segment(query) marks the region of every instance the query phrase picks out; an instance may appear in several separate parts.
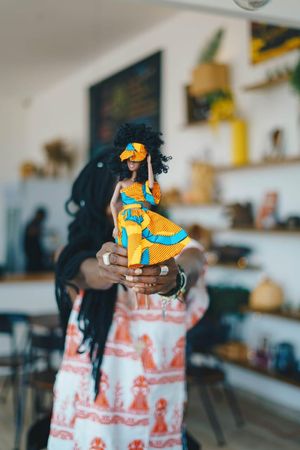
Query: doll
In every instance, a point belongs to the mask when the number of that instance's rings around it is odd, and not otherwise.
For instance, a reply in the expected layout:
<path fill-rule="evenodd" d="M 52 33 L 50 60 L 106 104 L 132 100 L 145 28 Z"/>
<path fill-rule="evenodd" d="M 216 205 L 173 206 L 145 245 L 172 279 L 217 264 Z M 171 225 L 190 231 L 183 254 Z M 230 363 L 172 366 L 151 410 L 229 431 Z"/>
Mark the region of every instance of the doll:
<path fill-rule="evenodd" d="M 158 204 L 160 200 L 160 188 L 155 176 L 168 171 L 166 163 L 170 158 L 165 156 L 161 153 L 160 148 L 163 143 L 159 134 L 143 124 L 123 124 L 117 133 L 115 140 L 115 152 L 112 162 L 112 168 L 119 177 L 111 202 L 111 208 L 114 224 L 113 236 L 118 244 L 128 249 L 128 267 L 137 267 L 156 264 L 177 256 L 188 243 L 190 239 L 184 230 L 166 218 L 150 210 L 149 206 Z M 121 194 L 122 210 L 117 214 L 117 202 Z"/>

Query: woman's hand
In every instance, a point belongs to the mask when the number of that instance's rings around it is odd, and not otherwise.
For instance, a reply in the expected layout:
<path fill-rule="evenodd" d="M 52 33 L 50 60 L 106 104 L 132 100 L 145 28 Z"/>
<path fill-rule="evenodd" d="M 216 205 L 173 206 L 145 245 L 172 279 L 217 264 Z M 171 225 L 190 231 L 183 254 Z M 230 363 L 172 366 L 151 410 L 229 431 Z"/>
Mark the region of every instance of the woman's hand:
<path fill-rule="evenodd" d="M 178 273 L 178 269 L 174 259 L 173 258 L 159 265 L 145 266 L 138 268 L 128 268 L 127 249 L 126 249 L 111 242 L 106 242 L 100 249 L 96 256 L 100 273 L 99 275 L 112 283 L 120 283 L 130 288 L 133 288 L 136 292 L 148 295 L 158 293 L 165 293 L 172 289 L 176 284 L 176 278 Z M 105 253 L 109 253 L 109 259 L 110 265 L 104 265 L 103 256 Z M 169 270 L 166 276 L 160 275 L 161 270 L 161 266 L 167 266 Z"/>
<path fill-rule="evenodd" d="M 158 265 L 146 266 L 141 267 L 143 273 L 138 276 L 134 275 L 131 281 L 127 280 L 127 286 L 132 288 L 138 293 L 149 295 L 159 293 L 163 295 L 168 292 L 176 286 L 176 283 L 178 271 L 178 267 L 173 257 L 172 258 Z M 162 265 L 168 267 L 168 273 L 165 275 L 161 275 L 161 269 Z"/>
<path fill-rule="evenodd" d="M 147 163 L 150 164 L 151 164 L 151 156 L 149 153 L 147 156 Z"/>

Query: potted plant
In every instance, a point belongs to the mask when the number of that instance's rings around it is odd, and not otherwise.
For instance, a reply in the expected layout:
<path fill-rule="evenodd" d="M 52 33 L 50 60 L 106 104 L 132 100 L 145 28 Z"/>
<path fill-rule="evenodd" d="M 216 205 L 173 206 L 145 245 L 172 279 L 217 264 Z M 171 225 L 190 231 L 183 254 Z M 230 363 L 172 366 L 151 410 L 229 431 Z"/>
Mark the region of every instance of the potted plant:
<path fill-rule="evenodd" d="M 211 39 L 207 43 L 200 53 L 197 66 L 194 69 L 192 73 L 192 82 L 189 89 L 191 95 L 196 97 L 220 90 L 225 91 L 229 91 L 229 70 L 228 65 L 219 63 L 216 62 L 216 58 L 220 48 L 224 35 L 224 29 L 218 29 Z"/>

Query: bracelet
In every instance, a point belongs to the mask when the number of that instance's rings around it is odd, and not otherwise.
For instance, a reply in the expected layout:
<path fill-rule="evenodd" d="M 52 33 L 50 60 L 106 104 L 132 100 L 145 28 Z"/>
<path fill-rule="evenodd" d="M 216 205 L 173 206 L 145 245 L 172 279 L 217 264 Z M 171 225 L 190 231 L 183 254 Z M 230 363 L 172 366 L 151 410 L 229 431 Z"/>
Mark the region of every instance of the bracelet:
<path fill-rule="evenodd" d="M 176 286 L 166 293 L 158 293 L 163 297 L 165 297 L 170 300 L 177 298 L 181 301 L 183 301 L 183 296 L 185 292 L 186 288 L 187 281 L 187 277 L 183 269 L 179 264 L 178 267 L 178 273 L 176 279 Z"/>

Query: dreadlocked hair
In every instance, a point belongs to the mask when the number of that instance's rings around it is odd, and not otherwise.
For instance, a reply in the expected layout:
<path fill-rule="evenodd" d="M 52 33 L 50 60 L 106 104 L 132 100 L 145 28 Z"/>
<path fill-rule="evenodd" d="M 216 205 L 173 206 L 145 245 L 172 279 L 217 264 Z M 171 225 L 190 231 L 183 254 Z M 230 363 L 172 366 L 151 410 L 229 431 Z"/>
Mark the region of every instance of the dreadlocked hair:
<path fill-rule="evenodd" d="M 167 173 L 169 168 L 166 163 L 172 158 L 169 156 L 163 155 L 160 148 L 163 144 L 160 132 L 156 132 L 150 127 L 143 124 L 132 124 L 126 123 L 121 126 L 117 132 L 114 142 L 114 149 L 110 164 L 112 172 L 118 176 L 120 180 L 128 178 L 132 175 L 127 166 L 127 161 L 120 161 L 120 155 L 129 143 L 137 142 L 144 145 L 147 151 L 151 156 L 151 162 L 154 176 L 158 175 L 162 173 Z M 138 170 L 136 181 L 143 183 L 147 181 L 148 175 L 147 162 L 146 158 L 141 164 Z"/>
<path fill-rule="evenodd" d="M 60 254 L 55 269 L 55 292 L 63 330 L 65 337 L 72 304 L 67 287 L 71 286 L 79 292 L 78 288 L 72 281 L 78 274 L 82 262 L 88 258 L 94 258 L 97 252 L 105 242 L 112 240 L 112 224 L 108 217 L 106 211 L 112 196 L 115 181 L 107 166 L 107 156 L 100 155 L 88 163 L 81 172 L 73 184 L 71 195 L 65 206 L 67 213 L 74 218 L 68 228 L 68 242 Z M 88 289 L 84 293 L 78 318 L 78 325 L 83 335 L 83 339 L 78 351 L 82 352 L 84 348 L 88 348 L 92 366 L 92 373 L 95 383 L 95 395 L 98 396 L 101 376 L 101 366 L 106 340 L 112 321 L 116 298 L 116 285 L 112 286 L 109 290 L 98 290 Z"/>

